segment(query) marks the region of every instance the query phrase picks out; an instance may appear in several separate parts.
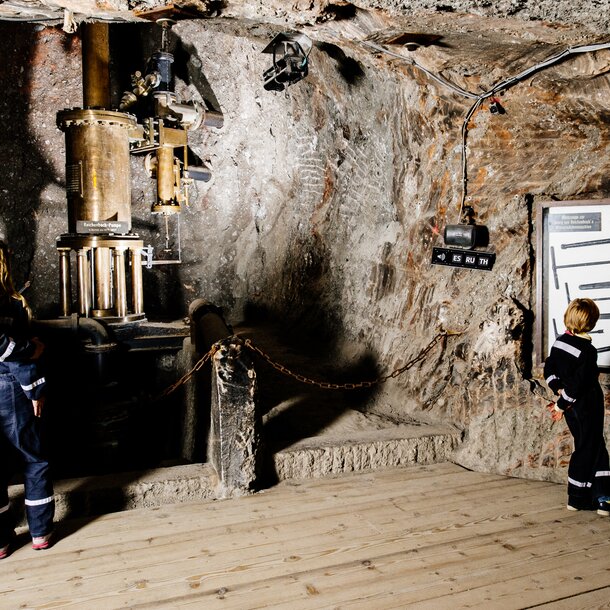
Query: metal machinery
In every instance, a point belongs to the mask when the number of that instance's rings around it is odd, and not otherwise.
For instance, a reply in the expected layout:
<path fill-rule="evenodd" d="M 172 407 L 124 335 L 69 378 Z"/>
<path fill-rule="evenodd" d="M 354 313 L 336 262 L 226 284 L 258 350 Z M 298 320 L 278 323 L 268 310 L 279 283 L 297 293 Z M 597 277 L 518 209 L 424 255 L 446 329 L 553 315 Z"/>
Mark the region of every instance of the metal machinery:
<path fill-rule="evenodd" d="M 167 217 L 180 211 L 182 203 L 188 202 L 187 131 L 198 127 L 204 120 L 204 109 L 199 103 L 180 103 L 172 89 L 172 55 L 166 51 L 168 30 L 173 22 L 163 19 L 163 50 L 152 55 L 146 76 L 136 72 L 132 77 L 133 90 L 124 94 L 119 110 L 110 110 L 109 44 L 108 25 L 103 23 L 82 24 L 83 108 L 63 110 L 57 114 L 57 125 L 66 134 L 66 185 L 68 204 L 68 232 L 57 239 L 59 258 L 60 310 L 63 317 L 73 313 L 71 261 L 76 258 L 76 314 L 110 323 L 129 323 L 145 319 L 143 304 L 142 260 L 143 251 L 151 258 L 138 235 L 131 233 L 130 153 L 147 153 L 146 166 L 157 183 L 157 197 L 151 212 L 165 216 L 167 233 Z M 145 96 L 153 102 L 147 108 L 148 115 L 140 124 L 134 115 L 124 112 Z M 177 148 L 184 152 L 181 161 L 174 153 Z"/>
<path fill-rule="evenodd" d="M 143 302 L 143 266 L 180 262 L 180 247 L 163 252 L 153 261 L 151 246 L 145 248 L 142 238 L 132 231 L 130 155 L 145 155 L 145 165 L 157 183 L 152 212 L 165 220 L 167 237 L 168 218 L 179 227 L 180 207 L 188 201 L 187 191 L 192 179 L 208 180 L 209 172 L 193 154 L 190 168 L 187 157 L 187 132 L 202 124 L 222 126 L 222 114 L 212 111 L 204 112 L 202 104 L 181 102 L 173 89 L 172 66 L 174 58 L 168 51 L 168 33 L 173 21 L 163 20 L 161 49 L 151 55 L 144 73 L 136 72 L 131 77 L 131 91 L 124 93 L 118 109 L 112 107 L 111 96 L 109 24 L 105 23 L 82 24 L 83 107 L 59 111 L 56 124 L 65 133 L 68 232 L 57 237 L 56 245 L 59 257 L 60 319 L 37 321 L 39 334 L 56 356 L 49 361 L 49 376 L 61 380 L 70 369 L 69 382 L 61 386 L 61 409 L 54 410 L 54 437 L 63 441 L 57 443 L 55 462 L 71 476 L 81 476 L 93 468 L 94 472 L 156 464 L 158 459 L 175 456 L 178 424 L 181 408 L 171 409 L 171 418 L 163 409 L 163 402 L 151 399 L 175 378 L 175 370 L 169 374 L 168 361 L 179 370 L 182 365 L 178 355 L 190 330 L 187 322 L 147 322 Z M 80 457 L 76 465 L 73 458 L 76 452 Z M 86 396 L 87 409 L 81 408 Z"/>

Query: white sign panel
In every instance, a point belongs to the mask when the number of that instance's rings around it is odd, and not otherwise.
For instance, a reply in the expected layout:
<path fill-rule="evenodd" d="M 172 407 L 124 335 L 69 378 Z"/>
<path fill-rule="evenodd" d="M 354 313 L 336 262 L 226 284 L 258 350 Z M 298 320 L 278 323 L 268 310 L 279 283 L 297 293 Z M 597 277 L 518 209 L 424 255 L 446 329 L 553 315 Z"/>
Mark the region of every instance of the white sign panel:
<path fill-rule="evenodd" d="M 537 275 L 542 284 L 541 296 L 543 311 L 538 310 L 543 320 L 543 338 L 541 345 L 545 353 L 540 354 L 543 361 L 556 337 L 565 331 L 563 316 L 568 303 L 575 298 L 589 298 L 595 300 L 602 314 L 599 321 L 591 333 L 593 344 L 598 350 L 598 364 L 605 369 L 610 369 L 610 204 L 605 201 L 598 204 L 573 202 L 549 203 L 542 208 L 541 238 L 543 262 L 542 272 Z"/>

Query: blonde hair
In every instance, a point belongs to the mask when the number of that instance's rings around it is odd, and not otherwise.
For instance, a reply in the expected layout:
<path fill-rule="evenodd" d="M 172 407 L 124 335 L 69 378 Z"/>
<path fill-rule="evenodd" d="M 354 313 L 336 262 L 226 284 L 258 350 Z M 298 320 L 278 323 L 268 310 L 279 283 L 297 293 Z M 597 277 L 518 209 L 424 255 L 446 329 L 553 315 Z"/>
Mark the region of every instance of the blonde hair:
<path fill-rule="evenodd" d="M 0 240 L 0 301 L 6 302 L 11 298 L 21 302 L 28 313 L 28 317 L 31 317 L 31 311 L 25 299 L 14 287 L 11 273 L 10 262 L 10 250 L 5 242 Z"/>
<path fill-rule="evenodd" d="M 572 332 L 577 333 L 588 332 L 594 328 L 599 318 L 600 314 L 599 310 L 596 304 L 592 299 L 584 298 L 578 298 L 571 301 L 564 315 L 564 322 L 567 329 Z"/>

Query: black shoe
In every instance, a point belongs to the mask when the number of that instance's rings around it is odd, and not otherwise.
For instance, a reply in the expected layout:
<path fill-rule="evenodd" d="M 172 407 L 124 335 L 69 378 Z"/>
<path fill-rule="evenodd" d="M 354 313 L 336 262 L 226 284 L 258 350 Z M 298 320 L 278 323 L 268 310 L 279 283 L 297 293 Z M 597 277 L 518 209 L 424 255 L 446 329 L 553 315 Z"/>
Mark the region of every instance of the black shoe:
<path fill-rule="evenodd" d="M 576 497 L 568 497 L 567 509 L 573 511 L 581 511 L 592 510 L 598 507 L 596 502 L 594 506 L 590 498 L 588 499 Z"/>
<path fill-rule="evenodd" d="M 610 501 L 606 500 L 602 501 L 597 502 L 597 514 L 604 516 L 610 516 Z"/>

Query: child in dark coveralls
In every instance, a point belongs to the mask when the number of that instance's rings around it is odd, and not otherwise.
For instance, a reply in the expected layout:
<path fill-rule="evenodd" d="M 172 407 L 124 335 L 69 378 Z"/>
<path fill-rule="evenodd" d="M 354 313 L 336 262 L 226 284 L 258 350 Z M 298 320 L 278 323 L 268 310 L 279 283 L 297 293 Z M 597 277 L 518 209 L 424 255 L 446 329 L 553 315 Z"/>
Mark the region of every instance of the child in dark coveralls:
<path fill-rule="evenodd" d="M 599 381 L 599 372 L 597 364 L 597 351 L 587 333 L 593 329 L 599 318 L 599 309 L 592 299 L 574 299 L 569 305 L 564 315 L 566 332 L 557 338 L 545 362 L 544 373 L 547 384 L 559 398 L 548 406 L 554 422 L 564 417 L 574 440 L 574 450 L 571 456 L 568 471 L 568 510 L 587 510 L 596 509 L 599 515 L 610 516 L 610 461 L 603 434 L 604 416 L 604 396 Z"/>
<path fill-rule="evenodd" d="M 8 555 L 14 533 L 10 516 L 7 488 L 12 473 L 10 465 L 16 456 L 23 462 L 26 515 L 32 540 L 32 547 L 37 550 L 49 548 L 53 524 L 54 498 L 48 463 L 41 440 L 41 417 L 46 383 L 37 361 L 43 349 L 43 345 L 29 334 L 29 310 L 23 297 L 14 289 L 10 273 L 8 248 L 0 240 L 0 560 Z"/>

